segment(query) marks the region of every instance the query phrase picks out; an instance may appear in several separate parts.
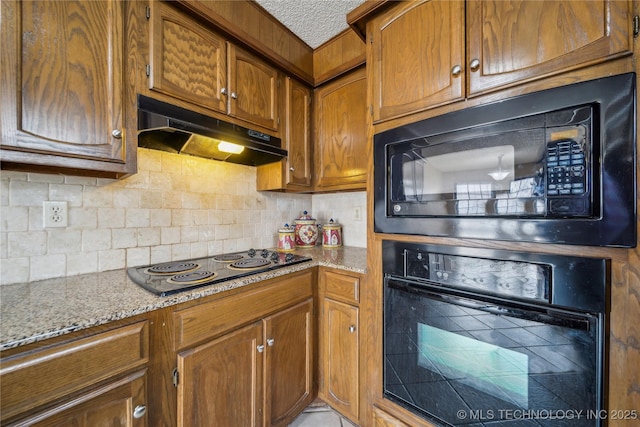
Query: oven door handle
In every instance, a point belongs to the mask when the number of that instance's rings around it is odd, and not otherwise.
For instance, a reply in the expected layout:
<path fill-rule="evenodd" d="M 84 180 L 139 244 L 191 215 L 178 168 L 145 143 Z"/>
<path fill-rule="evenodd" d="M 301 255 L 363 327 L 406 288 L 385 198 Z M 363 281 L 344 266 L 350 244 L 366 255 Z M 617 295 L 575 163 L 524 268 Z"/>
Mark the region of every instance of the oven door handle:
<path fill-rule="evenodd" d="M 397 278 L 385 277 L 386 286 L 401 292 L 422 296 L 464 307 L 498 315 L 504 315 L 548 324 L 561 326 L 579 330 L 590 331 L 593 322 L 601 322 L 600 317 L 585 313 L 580 314 L 552 308 L 522 304 L 512 307 L 486 301 L 470 299 L 474 296 L 463 296 L 452 293 L 442 287 L 426 284 L 417 284 Z"/>

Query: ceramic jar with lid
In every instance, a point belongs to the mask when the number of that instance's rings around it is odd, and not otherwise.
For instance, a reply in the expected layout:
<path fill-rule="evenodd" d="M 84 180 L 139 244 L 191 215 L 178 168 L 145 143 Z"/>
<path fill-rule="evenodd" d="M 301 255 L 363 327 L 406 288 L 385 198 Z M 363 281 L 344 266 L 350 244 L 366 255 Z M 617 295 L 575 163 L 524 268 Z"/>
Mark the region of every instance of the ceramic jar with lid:
<path fill-rule="evenodd" d="M 302 216 L 294 221 L 295 227 L 295 243 L 297 248 L 310 248 L 315 247 L 318 237 L 318 227 L 314 218 L 305 210 Z"/>
<path fill-rule="evenodd" d="M 323 247 L 337 247 L 342 246 L 342 229 L 341 225 L 337 223 L 332 219 L 330 219 L 329 223 L 323 225 L 322 230 L 322 241 Z"/>
<path fill-rule="evenodd" d="M 295 251 L 296 247 L 295 240 L 295 229 L 289 226 L 289 224 L 285 224 L 284 227 L 278 230 L 278 239 L 277 250 L 280 252 L 291 252 Z"/>

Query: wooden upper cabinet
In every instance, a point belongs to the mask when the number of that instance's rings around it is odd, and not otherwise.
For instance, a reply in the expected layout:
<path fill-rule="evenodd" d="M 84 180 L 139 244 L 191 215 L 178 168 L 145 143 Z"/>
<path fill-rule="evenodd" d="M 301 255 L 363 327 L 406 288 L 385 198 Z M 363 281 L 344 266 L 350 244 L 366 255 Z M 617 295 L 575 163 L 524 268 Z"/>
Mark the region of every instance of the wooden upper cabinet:
<path fill-rule="evenodd" d="M 412 2 L 400 2 L 372 20 L 370 24 L 370 55 L 367 61 L 371 71 L 373 114 L 373 120 L 378 121 L 400 116 L 464 97 L 465 76 L 462 70 L 465 49 L 464 42 L 464 2 L 444 0 L 424 0 Z"/>
<path fill-rule="evenodd" d="M 304 189 L 309 189 L 311 184 L 311 163 L 312 159 L 311 146 L 311 118 L 312 92 L 310 88 L 288 76 L 285 85 L 285 93 L 286 97 L 285 112 L 286 127 L 285 132 L 285 147 L 289 153 L 286 160 L 287 166 L 285 172 L 286 184 L 292 187 L 300 187 Z"/>
<path fill-rule="evenodd" d="M 279 162 L 260 166 L 257 169 L 257 190 L 261 191 L 268 190 L 281 190 L 297 192 L 311 190 L 311 165 L 312 161 L 311 144 L 311 112 L 312 92 L 310 88 L 290 77 L 285 77 L 285 102 L 282 126 L 284 135 L 283 144 L 288 153 L 287 157 Z"/>
<path fill-rule="evenodd" d="M 521 1 L 484 0 L 467 2 L 467 32 L 469 75 L 469 94 L 473 95 L 492 89 L 528 80 L 539 78 L 593 64 L 618 56 L 631 53 L 632 41 L 630 2 L 614 0 L 560 1 L 549 1 L 525 0 Z"/>
<path fill-rule="evenodd" d="M 135 130 L 126 133 L 124 126 L 124 105 L 125 93 L 124 60 L 125 48 L 124 1 L 2 1 L 1 37 L 3 52 L 0 67 L 2 78 L 1 122 L 2 134 L 2 161 L 64 169 L 68 173 L 104 175 L 122 176 L 136 171 L 135 150 L 126 150 L 127 139 Z"/>
<path fill-rule="evenodd" d="M 371 19 L 368 24 L 368 57 L 374 122 L 400 117 L 459 100 L 598 63 L 632 53 L 632 39 L 630 2 L 613 0 L 548 0 L 467 0 L 420 0 L 412 2 L 398 2 Z"/>
<path fill-rule="evenodd" d="M 150 50 L 151 72 L 149 81 L 150 89 L 174 97 L 223 113 L 227 113 L 227 97 L 223 94 L 227 85 L 227 53 L 226 40 L 199 24 L 195 20 L 169 4 L 159 1 L 151 1 L 150 34 Z"/>
<path fill-rule="evenodd" d="M 207 28 L 197 20 L 169 2 L 152 1 L 150 15 L 150 65 L 149 86 L 151 90 L 216 112 L 228 115 L 261 127 L 268 130 L 279 131 L 280 112 L 279 105 L 280 77 L 277 69 L 231 43 L 225 38 Z"/>
<path fill-rule="evenodd" d="M 347 190 L 364 189 L 366 185 L 367 173 L 367 162 L 369 151 L 367 133 L 368 129 L 366 95 L 366 79 L 364 68 L 360 68 L 328 83 L 317 89 L 314 95 L 315 105 L 315 186 L 317 190 Z"/>
<path fill-rule="evenodd" d="M 233 116 L 269 129 L 278 130 L 279 126 L 279 111 L 278 107 L 280 79 L 277 69 L 270 66 L 256 57 L 228 42 L 229 84 L 227 89 L 229 98 L 229 114 Z"/>

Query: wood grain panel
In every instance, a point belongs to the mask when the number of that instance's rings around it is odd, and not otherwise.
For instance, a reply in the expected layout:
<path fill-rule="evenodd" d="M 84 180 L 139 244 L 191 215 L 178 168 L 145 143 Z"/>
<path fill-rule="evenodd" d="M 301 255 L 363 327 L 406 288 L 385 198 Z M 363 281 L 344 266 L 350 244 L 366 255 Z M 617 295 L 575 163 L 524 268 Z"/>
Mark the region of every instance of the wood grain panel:
<path fill-rule="evenodd" d="M 318 86 L 330 80 L 363 64 L 366 59 L 366 45 L 352 30 L 345 30 L 314 50 L 313 55 L 314 77 L 315 85 Z"/>
<path fill-rule="evenodd" d="M 233 328 L 262 317 L 312 295 L 313 275 L 311 271 L 302 272 L 281 277 L 274 282 L 240 294 L 176 311 L 174 315 L 175 331 L 175 348 L 180 349 L 188 347 L 218 335 Z"/>
<path fill-rule="evenodd" d="M 144 321 L 85 338 L 64 343 L 32 353 L 26 353 L 0 360 L 0 380 L 2 384 L 2 420 L 6 419 L 87 387 L 126 371 L 145 364 L 149 357 L 148 323 Z"/>
<path fill-rule="evenodd" d="M 632 53 L 632 36 L 629 28 L 631 17 L 629 9 L 630 2 L 611 0 L 589 1 L 496 1 L 468 2 L 467 25 L 468 62 L 474 59 L 480 60 L 480 69 L 469 73 L 469 94 L 476 94 L 494 88 L 602 62 L 613 57 Z"/>
<path fill-rule="evenodd" d="M 222 94 L 222 89 L 227 86 L 227 58 L 226 41 L 169 4 L 162 2 L 152 2 L 151 17 L 151 72 L 149 83 L 151 89 L 223 113 L 227 111 L 227 97 Z"/>
<path fill-rule="evenodd" d="M 261 409 L 263 400 L 263 354 L 258 352 L 257 347 L 263 343 L 263 325 L 259 321 L 212 341 L 178 354 L 178 370 L 181 377 L 178 387 L 178 414 L 177 427 L 226 426 L 263 426 L 263 413 Z"/>
<path fill-rule="evenodd" d="M 265 419 L 270 427 L 286 426 L 313 400 L 314 361 L 314 320 L 313 299 L 308 300 L 264 319 L 265 365 Z"/>
<path fill-rule="evenodd" d="M 230 115 L 273 130 L 279 130 L 280 114 L 279 94 L 280 80 L 278 71 L 253 55 L 227 42 L 229 69 L 229 88 L 230 96 L 229 111 Z"/>
<path fill-rule="evenodd" d="M 370 66 L 370 84 L 372 88 L 373 120 L 378 121 L 400 116 L 453 101 L 464 97 L 465 78 L 464 11 L 464 1 L 432 1 L 406 2 L 398 3 L 373 20 L 370 26 L 371 47 L 368 62 Z M 454 75 L 452 69 L 458 65 L 461 69 L 458 75 Z"/>
<path fill-rule="evenodd" d="M 315 168 L 315 185 L 317 190 L 344 189 L 363 189 L 366 181 L 366 163 L 368 155 L 362 155 L 369 152 L 367 140 L 368 120 L 366 104 L 366 90 L 365 69 L 359 69 L 332 81 L 317 89 L 314 95 L 315 101 Z"/>
<path fill-rule="evenodd" d="M 360 277 L 348 275 L 341 272 L 339 273 L 323 269 L 320 274 L 320 279 L 325 285 L 324 292 L 327 297 L 340 301 L 357 305 L 359 302 L 359 291 Z"/>
<path fill-rule="evenodd" d="M 199 0 L 195 1 L 179 0 L 182 6 L 194 12 L 234 38 L 238 42 L 263 55 L 281 68 L 309 84 L 313 84 L 313 50 L 255 2 L 247 0 Z"/>

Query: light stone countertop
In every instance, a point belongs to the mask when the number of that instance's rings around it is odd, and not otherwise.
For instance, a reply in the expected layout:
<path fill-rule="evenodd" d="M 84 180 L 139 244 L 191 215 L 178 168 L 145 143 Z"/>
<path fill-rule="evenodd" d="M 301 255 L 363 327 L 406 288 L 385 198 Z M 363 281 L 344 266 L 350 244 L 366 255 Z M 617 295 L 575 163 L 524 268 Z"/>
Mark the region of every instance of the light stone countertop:
<path fill-rule="evenodd" d="M 318 266 L 332 267 L 359 273 L 366 273 L 366 249 L 357 247 L 327 248 L 318 247 L 310 249 L 299 249 L 296 253 L 312 257 L 312 261 L 191 290 L 165 297 L 159 297 L 138 286 L 127 276 L 126 269 L 52 279 L 35 282 L 0 286 L 0 351 L 136 315 L 247 285 L 253 283 Z"/>

